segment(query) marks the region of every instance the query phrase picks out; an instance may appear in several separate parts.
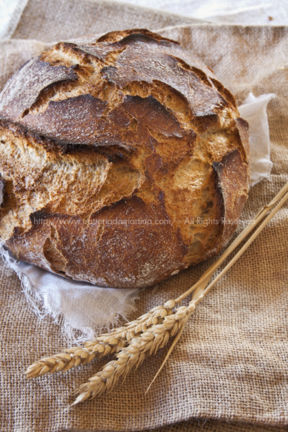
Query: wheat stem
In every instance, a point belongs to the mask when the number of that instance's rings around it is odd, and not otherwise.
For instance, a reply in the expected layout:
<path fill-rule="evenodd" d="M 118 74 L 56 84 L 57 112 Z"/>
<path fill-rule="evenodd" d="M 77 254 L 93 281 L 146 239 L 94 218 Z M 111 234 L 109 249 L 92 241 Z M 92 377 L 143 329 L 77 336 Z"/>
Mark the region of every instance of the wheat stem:
<path fill-rule="evenodd" d="M 285 192 L 279 202 L 275 205 L 275 199 L 272 200 L 275 207 L 271 209 L 270 203 L 267 209 L 269 208 L 269 214 L 265 213 L 265 218 L 261 221 L 256 229 L 237 252 L 230 260 L 222 270 L 222 271 L 218 273 L 214 280 L 205 286 L 200 287 L 196 294 L 196 290 L 193 297 L 195 305 L 196 306 L 202 299 L 213 287 L 218 281 L 238 260 L 262 231 L 278 211 L 284 204 L 288 199 L 288 183 L 285 188 Z M 186 297 L 190 294 L 188 289 L 186 292 L 187 293 Z"/>
<path fill-rule="evenodd" d="M 284 203 L 287 199 L 288 187 L 288 182 L 281 189 L 273 199 L 258 212 L 254 219 L 250 223 L 234 240 L 225 250 L 222 254 L 203 274 L 197 282 L 175 300 L 177 304 L 187 297 L 200 286 L 206 282 L 214 273 L 221 265 L 249 235 L 262 220 L 265 220 L 263 227 L 258 233 L 264 228 L 271 218 L 267 220 L 265 219 L 270 212 L 274 207 L 280 199 L 282 203 L 276 210 L 273 214 L 274 215 Z"/>
<path fill-rule="evenodd" d="M 251 236 L 243 245 L 211 283 L 208 279 L 211 273 L 210 267 L 200 280 L 174 301 L 178 304 L 179 298 L 184 299 L 193 292 L 193 297 L 188 306 L 195 307 L 202 300 L 218 281 L 232 266 L 243 254 L 264 228 L 288 199 L 288 182 L 271 201 L 271 202 L 260 210 L 254 220 L 234 241 L 230 246 L 234 245 L 229 254 L 225 253 L 227 249 L 216 263 L 218 263 L 217 268 L 220 266 L 223 261 L 223 255 L 225 254 L 226 258 L 248 235 L 254 228 L 255 230 Z M 181 336 L 184 329 L 184 325 L 181 330 L 171 345 L 164 359 L 155 375 L 147 388 L 145 394 L 149 391 L 152 385 L 155 381 L 164 367 L 173 351 Z M 255 229 L 255 225 L 259 224 L 257 228 Z"/>

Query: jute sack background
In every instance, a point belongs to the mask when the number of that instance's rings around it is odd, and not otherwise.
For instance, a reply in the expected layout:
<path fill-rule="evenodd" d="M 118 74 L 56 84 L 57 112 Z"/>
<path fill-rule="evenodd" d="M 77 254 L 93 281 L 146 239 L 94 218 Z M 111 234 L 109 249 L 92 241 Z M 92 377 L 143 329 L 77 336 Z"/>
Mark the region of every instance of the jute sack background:
<path fill-rule="evenodd" d="M 206 423 L 203 430 L 210 424 L 213 430 L 249 430 L 250 426 L 235 425 L 236 421 L 259 425 L 254 430 L 270 430 L 273 425 L 280 431 L 288 422 L 288 342 L 287 258 L 288 254 L 288 207 L 281 210 L 237 264 L 198 307 L 168 363 L 149 393 L 144 397 L 145 390 L 161 362 L 164 352 L 150 359 L 121 386 L 112 393 L 72 409 L 68 404 L 74 388 L 87 379 L 103 362 L 98 362 L 65 373 L 29 381 L 22 374 L 28 364 L 45 354 L 51 354 L 66 346 L 58 327 L 50 321 L 38 321 L 28 308 L 16 276 L 2 266 L 0 272 L 1 336 L 1 424 L 4 431 L 58 431 L 70 429 L 82 431 L 120 431 L 148 429 L 193 418 L 200 419 L 195 422 L 179 426 L 171 426 L 166 430 L 198 430 L 204 418 L 234 422 L 228 425 L 211 422 Z M 223 83 L 235 93 L 240 103 L 250 90 L 257 94 L 274 92 L 278 97 L 269 104 L 269 120 L 271 132 L 273 169 L 271 179 L 253 187 L 239 226 L 240 230 L 262 205 L 271 199 L 288 178 L 288 132 L 287 127 L 288 97 L 288 29 L 279 27 L 253 27 L 190 25 L 162 29 L 162 34 L 176 39 L 200 56 L 216 73 Z M 89 20 L 85 21 L 85 14 L 79 15 L 77 2 L 41 2 L 35 0 L 29 2 L 12 37 L 28 39 L 30 30 L 32 37 L 47 41 L 70 38 L 74 25 L 78 32 L 74 37 L 120 28 L 139 26 L 139 10 L 129 8 L 129 20 L 125 14 L 126 8 L 114 10 L 110 3 L 88 3 Z M 188 270 L 155 287 L 143 291 L 138 306 L 138 313 L 177 295 L 197 280 L 209 263 L 205 263 Z M 1 66 L 1 87 L 20 61 L 37 51 L 37 42 L 12 40 L 0 43 L 7 60 Z M 170 21 L 163 23 L 161 15 L 150 12 L 150 26 L 147 18 L 143 25 L 153 30 L 173 23 L 173 15 L 169 16 Z M 63 31 L 70 25 L 66 37 Z M 58 8 L 60 18 L 54 15 Z M 95 18 L 91 20 L 92 10 Z"/>

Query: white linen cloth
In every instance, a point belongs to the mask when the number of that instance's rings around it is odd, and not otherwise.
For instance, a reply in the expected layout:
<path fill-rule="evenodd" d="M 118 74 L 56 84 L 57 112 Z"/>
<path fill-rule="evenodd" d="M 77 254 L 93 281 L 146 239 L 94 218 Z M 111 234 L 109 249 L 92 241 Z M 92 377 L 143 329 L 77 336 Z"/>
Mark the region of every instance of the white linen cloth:
<path fill-rule="evenodd" d="M 266 109 L 269 101 L 276 96 L 273 94 L 264 94 L 257 97 L 255 97 L 251 92 L 239 108 L 240 115 L 249 122 L 250 151 L 250 184 L 253 186 L 265 178 L 269 177 L 273 164 L 270 158 L 270 146 L 269 127 Z"/>

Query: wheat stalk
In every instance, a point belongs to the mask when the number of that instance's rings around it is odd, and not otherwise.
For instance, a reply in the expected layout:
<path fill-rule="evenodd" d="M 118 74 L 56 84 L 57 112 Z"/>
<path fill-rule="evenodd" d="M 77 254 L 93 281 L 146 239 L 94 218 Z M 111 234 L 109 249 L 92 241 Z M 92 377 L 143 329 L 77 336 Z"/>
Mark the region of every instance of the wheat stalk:
<path fill-rule="evenodd" d="M 253 220 L 238 236 L 196 283 L 176 299 L 170 300 L 163 305 L 154 308 L 133 321 L 108 333 L 101 335 L 94 341 L 86 342 L 83 347 L 73 347 L 51 357 L 46 357 L 31 365 L 26 371 L 27 377 L 35 377 L 49 372 L 64 371 L 76 366 L 90 362 L 97 355 L 101 357 L 110 354 L 115 354 L 116 359 L 109 362 L 98 372 L 80 387 L 78 396 L 72 405 L 74 405 L 97 396 L 106 391 L 110 390 L 119 382 L 120 378 L 124 379 L 131 370 L 138 367 L 146 357 L 152 355 L 165 346 L 171 338 L 175 337 L 161 366 L 150 385 L 148 390 L 163 368 L 180 337 L 186 323 L 197 305 L 219 280 L 243 254 L 276 213 L 283 205 L 288 198 L 288 184 L 286 184 L 273 199 L 270 203 L 260 210 Z M 242 244 L 241 247 L 217 276 L 213 280 L 213 275 L 227 258 Z M 192 299 L 188 305 L 175 308 L 181 301 L 192 294 Z"/>
<path fill-rule="evenodd" d="M 275 196 L 270 202 L 261 209 L 259 211 L 251 222 L 240 233 L 230 244 L 223 252 L 219 257 L 204 273 L 195 284 L 186 291 L 175 300 L 177 304 L 178 303 L 188 296 L 199 287 L 207 282 L 220 267 L 224 262 L 237 248 L 253 231 L 257 226 L 262 228 L 258 231 L 258 235 L 275 214 L 283 205 L 287 199 L 288 189 L 288 183 L 286 183 Z M 271 217 L 268 216 L 272 213 Z M 252 243 L 250 241 L 249 245 Z"/>

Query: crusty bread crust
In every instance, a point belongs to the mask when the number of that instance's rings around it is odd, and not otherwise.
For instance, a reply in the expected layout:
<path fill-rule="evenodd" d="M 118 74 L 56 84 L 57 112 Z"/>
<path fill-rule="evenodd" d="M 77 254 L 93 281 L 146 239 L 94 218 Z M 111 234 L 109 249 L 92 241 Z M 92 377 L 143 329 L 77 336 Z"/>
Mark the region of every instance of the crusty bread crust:
<path fill-rule="evenodd" d="M 247 123 L 240 118 L 233 96 L 216 79 L 212 72 L 176 43 L 144 29 L 136 29 L 110 33 L 89 44 L 59 43 L 25 64 L 7 83 L 0 96 L 0 171 L 1 187 L 4 191 L 0 212 L 0 238 L 16 257 L 67 277 L 103 286 L 124 287 L 139 287 L 151 285 L 182 269 L 206 259 L 220 251 L 232 235 L 248 193 L 248 140 Z"/>

